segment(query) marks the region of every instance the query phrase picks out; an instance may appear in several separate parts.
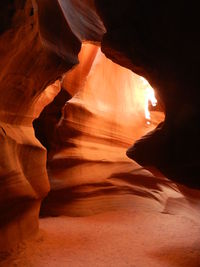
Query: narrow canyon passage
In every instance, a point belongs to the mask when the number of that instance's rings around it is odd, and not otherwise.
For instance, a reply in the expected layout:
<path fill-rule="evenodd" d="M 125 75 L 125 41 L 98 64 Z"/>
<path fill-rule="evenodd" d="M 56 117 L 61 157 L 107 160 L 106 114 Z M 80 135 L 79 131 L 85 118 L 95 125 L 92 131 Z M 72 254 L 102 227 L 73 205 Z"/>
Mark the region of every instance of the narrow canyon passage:
<path fill-rule="evenodd" d="M 162 176 L 154 176 L 149 172 L 124 156 L 125 148 L 115 149 L 114 156 L 109 154 L 110 162 L 87 162 L 83 169 L 77 166 L 70 172 L 71 176 L 69 184 L 65 183 L 65 189 L 59 191 L 43 204 L 43 209 L 49 214 L 58 216 L 40 218 L 38 236 L 22 243 L 18 248 L 17 253 L 11 253 L 10 257 L 2 261 L 1 266 L 51 267 L 70 266 L 76 267 L 81 266 L 111 266 L 168 267 L 185 266 L 198 267 L 200 260 L 200 232 L 199 221 L 200 217 L 199 198 L 199 192 L 194 190 L 178 186 Z M 80 184 L 83 177 L 86 184 Z M 71 187 L 74 182 L 79 185 Z M 105 150 L 105 155 L 109 152 Z"/>
<path fill-rule="evenodd" d="M 110 196 L 112 201 L 112 194 L 117 195 L 121 193 L 145 195 L 140 189 L 129 187 L 126 180 L 127 178 L 123 181 L 123 173 L 133 171 L 128 179 L 131 181 L 132 176 L 138 177 L 138 182 L 140 179 L 140 171 L 137 173 L 141 167 L 127 158 L 126 151 L 135 141 L 147 132 L 154 128 L 164 117 L 163 112 L 159 111 L 153 111 L 151 119 L 146 117 L 145 109 L 146 110 L 148 91 L 141 77 L 114 63 L 105 57 L 97 46 L 87 44 L 83 44 L 82 49 L 79 56 L 80 64 L 70 72 L 65 75 L 63 82 L 63 87 L 74 96 L 61 107 L 62 113 L 54 128 L 49 130 L 50 124 L 55 123 L 52 118 L 58 103 L 57 97 L 47 108 L 35 122 L 36 135 L 40 138 L 42 136 L 41 142 L 48 144 L 47 165 L 48 176 L 50 180 L 51 189 L 48 195 L 42 203 L 40 215 L 43 216 L 69 215 L 71 211 L 73 215 L 86 215 L 93 214 L 101 210 L 109 209 L 109 203 L 101 206 L 100 202 L 96 212 L 95 207 L 81 212 L 81 203 L 75 206 L 73 212 L 73 199 L 77 201 L 81 199 L 86 202 L 90 198 L 91 206 L 97 196 Z M 53 86 L 46 89 L 52 91 Z M 93 62 L 89 61 L 93 55 Z M 141 182 L 145 187 L 145 181 Z M 60 96 L 58 99 L 62 97 L 62 90 Z M 84 71 L 88 68 L 88 72 Z"/>
<path fill-rule="evenodd" d="M 28 267 L 59 266 L 117 266 L 158 267 L 185 266 L 198 267 L 200 260 L 200 225 L 199 192 L 174 183 L 159 173 L 153 174 L 130 159 L 126 155 L 126 150 L 139 138 L 147 132 L 153 129 L 164 117 L 163 111 L 150 111 L 150 117 L 146 118 L 146 88 L 141 78 L 107 59 L 98 48 L 92 45 L 84 44 L 79 56 L 80 64 L 65 76 L 61 87 L 58 81 L 45 90 L 43 95 L 39 98 L 37 112 L 41 109 L 41 104 L 48 103 L 50 98 L 54 98 L 53 102 L 49 104 L 34 124 L 38 137 L 47 147 L 48 152 L 47 161 L 47 169 L 51 188 L 49 193 L 42 203 L 40 212 L 39 229 L 37 236 L 22 243 L 15 252 L 2 256 L 1 266 L 23 266 Z M 87 61 L 96 50 L 92 62 L 86 73 L 82 73 Z M 62 105 L 62 111 L 56 121 L 52 119 L 57 112 Z M 56 123 L 56 127 L 49 126 L 52 122 Z M 68 89 L 69 95 L 62 93 Z M 60 101 L 65 96 L 68 101 Z M 66 89 L 60 89 L 66 85 Z"/>
<path fill-rule="evenodd" d="M 198 4 L 173 1 L 112 0 L 9 0 L 0 2 L 0 267 L 126 267 L 200 267 L 200 140 L 199 107 L 200 91 L 199 72 L 200 56 L 199 11 Z"/>
<path fill-rule="evenodd" d="M 81 266 L 111 266 L 168 267 L 185 266 L 198 267 L 200 260 L 200 229 L 199 225 L 200 213 L 198 191 L 181 188 L 161 175 L 155 176 L 125 156 L 125 148 L 112 145 L 109 152 L 108 146 L 95 144 L 97 151 L 89 150 L 87 142 L 83 140 L 81 152 L 87 152 L 88 158 L 83 166 L 75 165 L 72 170 L 68 169 L 65 174 L 61 174 L 58 178 L 62 179 L 67 177 L 62 189 L 45 200 L 42 206 L 45 217 L 39 219 L 39 232 L 37 236 L 21 244 L 16 252 L 10 255 L 9 259 L 3 260 L 1 266 L 51 267 L 70 266 L 76 267 Z M 50 218 L 48 214 L 58 216 Z M 109 160 L 105 159 L 109 154 Z M 105 162 L 100 158 L 104 158 Z"/>

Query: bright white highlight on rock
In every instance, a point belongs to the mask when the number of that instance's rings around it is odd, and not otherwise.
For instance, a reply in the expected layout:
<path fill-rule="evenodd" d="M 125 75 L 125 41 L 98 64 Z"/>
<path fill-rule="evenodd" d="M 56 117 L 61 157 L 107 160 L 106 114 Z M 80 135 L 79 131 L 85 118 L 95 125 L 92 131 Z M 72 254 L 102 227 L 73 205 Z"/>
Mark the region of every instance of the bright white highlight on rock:
<path fill-rule="evenodd" d="M 145 108 L 144 106 L 145 117 L 147 121 L 148 126 L 149 125 L 151 120 L 151 117 L 149 109 L 149 103 L 150 101 L 152 106 L 156 106 L 157 104 L 157 98 L 156 100 L 154 89 L 153 89 L 145 78 L 141 77 L 141 79 L 144 85 L 145 89 Z"/>

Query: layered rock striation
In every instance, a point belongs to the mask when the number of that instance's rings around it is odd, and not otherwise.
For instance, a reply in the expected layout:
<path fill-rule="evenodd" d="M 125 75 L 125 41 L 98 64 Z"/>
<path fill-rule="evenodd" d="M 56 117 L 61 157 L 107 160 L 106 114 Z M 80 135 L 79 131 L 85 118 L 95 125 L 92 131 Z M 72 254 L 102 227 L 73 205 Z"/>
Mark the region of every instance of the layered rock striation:
<path fill-rule="evenodd" d="M 89 19 L 83 16 L 81 20 L 85 22 L 80 30 L 80 34 L 75 35 L 74 32 L 80 25 L 73 26 L 75 19 L 69 15 L 78 12 L 85 13 L 92 9 L 88 1 L 85 5 L 85 9 L 80 9 L 80 2 L 69 1 L 71 6 L 70 14 L 66 14 L 64 5 L 64 1 L 51 1 L 12 0 L 8 1 L 3 1 L 0 5 L 0 54 L 1 58 L 0 65 L 1 72 L 0 79 L 0 193 L 0 250 L 6 249 L 22 240 L 38 230 L 38 215 L 41 201 L 49 190 L 49 182 L 46 169 L 46 150 L 36 138 L 32 126 L 32 122 L 47 103 L 52 101 L 55 96 L 59 91 L 59 84 L 46 90 L 41 96 L 41 94 L 48 85 L 61 78 L 61 76 L 79 62 L 77 57 L 81 47 L 81 38 L 93 37 L 94 41 L 99 41 L 104 31 L 103 25 L 98 22 L 97 14 L 95 17 L 95 11 L 91 11 L 93 17 Z M 91 24 L 95 19 L 96 27 Z"/>
<path fill-rule="evenodd" d="M 73 97 L 62 106 L 62 113 L 53 130 L 48 132 L 49 126 L 46 127 L 46 137 L 48 140 L 48 153 L 47 168 L 51 187 L 51 191 L 42 203 L 41 212 L 41 216 L 76 215 L 86 215 L 115 208 L 126 202 L 127 195 L 129 195 L 129 201 L 134 201 L 134 192 L 140 194 L 125 182 L 120 184 L 116 184 L 113 175 L 119 176 L 133 169 L 135 165 L 125 155 L 126 150 L 132 142 L 151 129 L 160 121 L 163 120 L 163 113 L 155 111 L 152 117 L 152 121 L 150 125 L 146 124 L 145 113 L 146 91 L 143 81 L 139 76 L 107 59 L 97 46 L 87 43 L 83 43 L 79 58 L 80 64 L 71 71 L 66 74 L 63 80 L 62 85 Z M 45 121 L 47 125 L 52 125 L 50 118 L 53 118 L 54 107 L 58 105 L 58 99 L 63 95 L 64 89 L 47 108 L 46 106 L 46 116 L 41 115 L 35 123 L 36 132 L 40 132 Z M 143 171 L 140 170 L 138 176 L 143 177 Z M 144 192 L 144 196 L 149 194 L 148 192 Z M 39 133 L 38 138 L 42 137 Z"/>
<path fill-rule="evenodd" d="M 127 152 L 128 156 L 144 166 L 156 167 L 170 178 L 193 187 L 199 187 L 199 153 L 200 145 L 199 136 L 200 130 L 198 121 L 199 113 L 199 85 L 198 70 L 200 58 L 199 45 L 198 8 L 195 3 L 154 1 L 150 3 L 134 0 L 119 1 L 113 0 L 85 0 L 66 1 L 62 0 L 43 1 L 35 0 L 8 0 L 0 3 L 0 123 L 0 250 L 9 248 L 38 230 L 38 217 L 41 201 L 49 192 L 49 180 L 53 189 L 42 206 L 42 214 L 67 214 L 70 205 L 58 206 L 63 203 L 55 203 L 59 195 L 64 202 L 69 203 L 66 193 L 76 198 L 76 190 L 73 185 L 88 184 L 78 196 L 82 198 L 90 192 L 96 192 L 90 183 L 97 183 L 96 177 L 100 179 L 100 194 L 105 194 L 107 184 L 110 190 L 118 190 L 118 184 L 105 182 L 102 186 L 102 178 L 105 173 L 116 173 L 117 169 L 110 170 L 110 161 L 122 162 L 121 170 L 127 167 L 127 163 L 122 156 L 133 139 L 139 138 L 146 131 L 134 130 L 145 122 L 141 120 L 141 112 L 132 114 L 133 110 L 141 111 L 142 104 L 138 107 L 134 101 L 138 97 L 130 93 L 131 78 L 118 65 L 113 65 L 101 54 L 96 46 L 82 52 L 79 66 L 64 77 L 63 74 L 79 63 L 78 54 L 81 48 L 82 41 L 92 41 L 98 44 L 102 41 L 102 52 L 115 62 L 147 78 L 164 104 L 166 116 L 164 122 L 138 142 Z M 103 70 L 102 65 L 113 73 L 113 77 L 102 80 Z M 37 137 L 41 140 L 41 144 L 35 136 L 32 123 L 46 105 L 52 102 L 42 113 L 39 119 L 34 122 Z M 47 156 L 46 147 L 48 151 L 47 174 L 46 163 Z M 95 164 L 101 162 L 100 170 Z M 84 173 L 96 175 L 85 177 Z M 66 101 L 73 96 L 73 98 L 65 105 Z M 133 191 L 141 195 L 141 191 Z M 156 197 L 152 193 L 150 198 Z M 101 18 L 97 15 L 96 8 Z M 114 93 L 110 88 L 115 88 Z"/>

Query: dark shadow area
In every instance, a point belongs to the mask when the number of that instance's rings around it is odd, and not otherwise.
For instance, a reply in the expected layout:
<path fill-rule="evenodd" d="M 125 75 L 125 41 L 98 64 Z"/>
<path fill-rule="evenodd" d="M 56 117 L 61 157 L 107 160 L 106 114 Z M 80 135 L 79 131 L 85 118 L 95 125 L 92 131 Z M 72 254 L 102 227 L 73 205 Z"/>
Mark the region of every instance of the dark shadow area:
<path fill-rule="evenodd" d="M 200 135 L 200 126 L 198 122 L 198 116 L 188 119 L 183 125 L 182 121 L 178 126 L 167 121 L 158 125 L 157 128 L 147 134 L 137 141 L 136 141 L 134 145 L 127 150 L 127 156 L 147 169 L 157 169 L 164 175 L 171 180 L 195 189 L 200 189 L 200 141 L 199 137 Z"/>
<path fill-rule="evenodd" d="M 55 133 L 55 129 L 62 115 L 62 108 L 69 99 L 71 99 L 71 95 L 65 90 L 61 89 L 61 90 L 57 96 L 56 96 L 52 102 L 45 107 L 38 118 L 33 121 L 33 125 L 37 139 L 41 142 L 43 146 L 47 148 L 47 150 L 49 150 L 51 146 Z"/>

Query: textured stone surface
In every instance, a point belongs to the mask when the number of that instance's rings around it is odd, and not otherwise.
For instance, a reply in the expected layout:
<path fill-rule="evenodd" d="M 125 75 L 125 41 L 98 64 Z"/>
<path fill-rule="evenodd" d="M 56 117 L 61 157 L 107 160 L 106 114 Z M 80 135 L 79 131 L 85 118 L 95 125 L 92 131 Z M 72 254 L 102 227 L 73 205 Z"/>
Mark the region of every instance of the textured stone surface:
<path fill-rule="evenodd" d="M 37 230 L 38 224 L 38 214 L 41 201 L 47 193 L 49 189 L 49 183 L 46 170 L 46 150 L 35 137 L 32 122 L 47 103 L 52 101 L 55 96 L 59 91 L 59 84 L 54 87 L 48 88 L 42 93 L 47 86 L 59 78 L 74 65 L 78 63 L 77 56 L 81 46 L 80 36 L 72 30 L 75 19 L 68 16 L 62 9 L 63 4 L 62 1 L 33 1 L 29 0 L 25 1 L 11 0 L 0 3 L 0 19 L 1 23 L 0 30 L 0 67 L 1 71 L 0 80 L 0 167 L 0 190 L 1 194 L 0 199 L 0 250 L 5 249 L 21 240 Z M 99 20 L 93 10 L 93 16 L 88 23 L 86 17 L 81 30 L 81 38 L 87 38 L 90 32 L 89 27 L 93 28 L 93 35 L 94 41 L 99 41 L 104 30 L 102 24 L 96 23 L 96 27 L 90 24 L 93 19 Z M 80 13 L 79 0 L 76 5 L 71 7 L 71 13 L 78 9 Z M 91 9 L 88 1 L 87 3 L 87 11 Z"/>
<path fill-rule="evenodd" d="M 83 44 L 81 51 L 79 55 L 80 64 L 64 76 L 63 85 L 73 96 L 62 108 L 62 115 L 54 128 L 53 135 L 51 131 L 46 130 L 46 137 L 49 141 L 48 146 L 48 156 L 47 167 L 51 186 L 51 190 L 47 197 L 43 202 L 41 210 L 41 215 L 86 215 L 110 209 L 116 206 L 120 207 L 120 201 L 117 200 L 116 204 L 109 204 L 109 199 L 115 203 L 115 198 L 120 199 L 125 197 L 123 192 L 130 192 L 130 195 L 135 199 L 131 192 L 139 193 L 136 188 L 134 191 L 125 184 L 117 185 L 111 182 L 112 175 L 132 169 L 134 165 L 126 158 L 125 151 L 134 139 L 135 140 L 152 128 L 165 116 L 160 112 L 154 112 L 151 125 L 147 126 L 144 115 L 145 97 L 145 88 L 140 77 L 129 70 L 122 67 L 114 63 L 108 59 L 101 53 L 100 48 L 90 44 Z M 51 117 L 57 102 L 57 96 L 52 103 L 47 107 L 49 116 L 37 119 L 44 120 L 41 125 L 35 125 L 36 129 L 41 129 L 43 124 L 52 124 Z M 83 205 L 80 209 L 75 202 L 81 199 L 83 200 Z M 92 200 L 90 205 L 86 200 L 91 197 Z M 142 170 L 139 176 L 143 176 Z M 99 200 L 103 200 L 101 205 Z M 97 204 L 98 208 L 94 208 Z"/>
<path fill-rule="evenodd" d="M 1 57 L 0 66 L 1 71 L 0 82 L 0 126 L 1 130 L 0 135 L 0 183 L 0 249 L 5 249 L 37 231 L 38 225 L 38 215 L 40 207 L 40 202 L 47 193 L 49 189 L 49 183 L 46 170 L 46 151 L 35 137 L 32 125 L 32 121 L 35 117 L 35 103 L 39 95 L 49 82 L 53 81 L 74 64 L 77 60 L 76 54 L 78 53 L 80 47 L 80 43 L 70 32 L 65 25 L 66 30 L 72 35 L 66 39 L 69 47 L 69 38 L 74 39 L 73 44 L 74 53 L 71 61 L 66 61 L 55 51 L 49 49 L 44 44 L 39 33 L 38 16 L 37 8 L 33 8 L 31 1 L 9 1 L 1 11 L 4 14 L 10 14 L 4 22 L 0 37 L 0 53 Z M 44 27 L 44 22 L 40 20 L 40 28 Z M 41 9 L 40 16 L 43 16 Z"/>
<path fill-rule="evenodd" d="M 52 190 L 43 204 L 41 214 L 87 215 L 130 205 L 139 198 L 140 208 L 143 204 L 152 205 L 157 212 L 163 199 L 163 179 L 149 187 L 148 181 L 155 178 L 135 164 L 135 169 L 139 169 L 140 175 L 131 172 L 132 162 L 124 158 L 125 151 L 130 144 L 151 128 L 145 127 L 145 121 L 141 118 L 143 103 L 136 103 L 137 95 L 131 91 L 132 79 L 129 71 L 112 64 L 94 47 L 80 54 L 80 65 L 64 77 L 61 76 L 78 63 L 78 56 L 82 40 L 91 40 L 99 43 L 105 30 L 99 18 L 96 14 L 93 1 L 36 0 L 8 0 L 0 3 L 0 144 L 0 250 L 5 250 L 37 231 L 39 210 L 41 201 L 49 191 L 49 183 L 46 167 L 46 150 L 35 137 L 32 125 L 33 120 L 39 115 L 45 105 L 54 100 L 43 112 L 39 120 L 35 121 L 36 135 L 48 149 L 48 172 Z M 143 1 L 96 0 L 97 8 L 107 30 L 102 42 L 102 51 L 112 60 L 147 78 L 156 90 L 165 107 L 166 117 L 164 123 L 153 132 L 135 144 L 129 156 L 141 164 L 150 167 L 155 166 L 171 178 L 194 187 L 199 186 L 199 151 L 200 147 L 199 134 L 199 82 L 198 71 L 200 58 L 199 43 L 198 9 L 194 3 L 152 1 L 148 3 Z M 160 121 L 162 114 L 155 113 L 155 123 Z M 169 201 L 171 207 L 177 212 L 176 203 Z M 75 97 L 64 106 L 64 102 L 71 96 Z M 194 194 L 191 190 L 187 200 Z M 136 178 L 140 177 L 140 184 Z M 103 73 L 106 67 L 107 74 Z M 125 198 L 127 202 L 120 201 Z"/>

